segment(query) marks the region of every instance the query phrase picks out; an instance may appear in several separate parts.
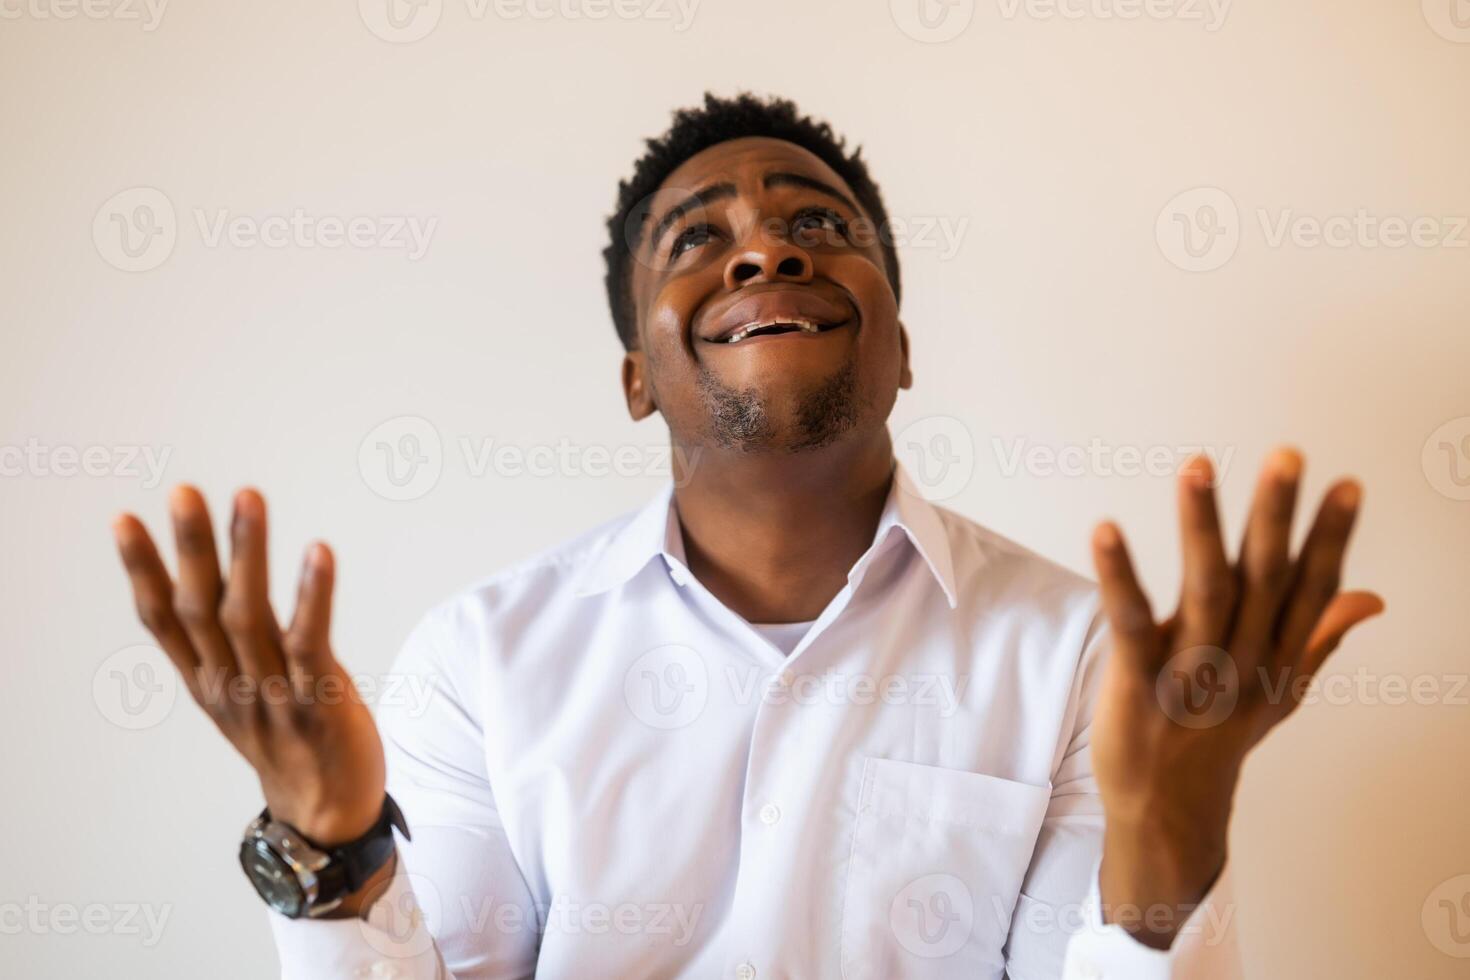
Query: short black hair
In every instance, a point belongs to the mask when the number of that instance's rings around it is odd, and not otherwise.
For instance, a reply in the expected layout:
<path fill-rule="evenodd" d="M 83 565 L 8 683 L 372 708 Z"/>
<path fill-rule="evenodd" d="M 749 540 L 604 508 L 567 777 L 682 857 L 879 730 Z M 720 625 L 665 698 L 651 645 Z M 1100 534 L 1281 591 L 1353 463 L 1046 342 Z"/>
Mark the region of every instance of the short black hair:
<path fill-rule="evenodd" d="M 616 213 L 606 222 L 610 240 L 604 251 L 606 266 L 605 283 L 613 321 L 625 349 L 634 349 L 637 341 L 636 313 L 631 293 L 632 253 L 639 243 L 650 197 L 682 163 L 703 150 L 720 143 L 746 137 L 768 137 L 793 143 L 816 155 L 847 183 L 878 229 L 884 232 L 878 236 L 891 286 L 897 299 L 900 293 L 899 263 L 888 229 L 888 217 L 877 185 L 872 179 L 858 146 L 849 155 L 843 138 L 836 136 L 829 124 L 801 114 L 793 101 L 773 97 L 761 99 L 747 92 L 725 99 L 705 92 L 703 106 L 676 110 L 671 126 L 662 136 L 647 140 L 645 154 L 635 162 L 632 178 L 619 182 Z"/>

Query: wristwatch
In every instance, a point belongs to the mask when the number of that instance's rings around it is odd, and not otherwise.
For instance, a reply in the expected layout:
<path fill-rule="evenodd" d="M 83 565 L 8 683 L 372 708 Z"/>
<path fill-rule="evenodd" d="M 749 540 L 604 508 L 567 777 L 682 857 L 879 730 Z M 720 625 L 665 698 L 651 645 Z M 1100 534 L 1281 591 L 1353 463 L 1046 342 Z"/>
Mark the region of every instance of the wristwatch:
<path fill-rule="evenodd" d="M 411 839 L 406 821 L 394 800 L 387 794 L 378 822 L 362 836 L 348 843 L 328 848 L 311 841 L 289 824 L 271 819 L 268 807 L 248 825 L 238 854 L 244 872 L 268 907 L 289 918 L 318 917 L 331 913 L 349 895 L 357 891 L 392 857 L 395 847 L 393 831 L 396 827 L 405 839 Z"/>

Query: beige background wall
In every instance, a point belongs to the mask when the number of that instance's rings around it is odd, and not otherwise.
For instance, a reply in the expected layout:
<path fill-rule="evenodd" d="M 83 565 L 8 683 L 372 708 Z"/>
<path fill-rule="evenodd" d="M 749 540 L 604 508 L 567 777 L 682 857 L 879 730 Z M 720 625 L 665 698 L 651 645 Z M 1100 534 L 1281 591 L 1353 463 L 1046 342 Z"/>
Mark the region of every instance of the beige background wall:
<path fill-rule="evenodd" d="M 1251 976 L 1271 978 L 1452 978 L 1470 973 L 1470 698 L 1466 592 L 1470 534 L 1470 128 L 1470 6 L 1463 0 L 1215 0 L 982 0 L 862 2 L 620 0 L 617 8 L 443 0 L 314 4 L 0 0 L 0 466 L 0 786 L 0 973 L 17 977 L 261 977 L 275 968 L 264 912 L 237 869 L 234 846 L 259 797 L 249 773 L 149 657 L 109 546 L 108 517 L 126 507 L 159 524 L 168 483 L 197 480 L 219 505 L 245 480 L 261 485 L 274 506 L 275 591 L 285 604 L 302 546 L 314 535 L 336 544 L 342 570 L 336 645 L 355 671 L 381 673 L 419 612 L 464 583 L 636 504 L 656 485 L 663 425 L 627 422 L 616 383 L 618 349 L 601 295 L 601 222 L 640 142 L 704 89 L 786 92 L 864 145 L 895 216 L 908 222 L 904 318 L 914 337 L 917 385 L 898 405 L 899 449 L 934 473 L 947 504 L 1080 569 L 1091 524 L 1112 514 L 1131 532 L 1160 606 L 1177 583 L 1169 467 L 1189 446 L 1206 446 L 1225 466 L 1225 509 L 1238 531 L 1254 467 L 1278 440 L 1306 448 L 1313 493 L 1339 471 L 1360 475 L 1368 497 L 1348 579 L 1384 592 L 1390 608 L 1334 657 L 1330 686 L 1252 759 L 1233 830 Z M 394 486 L 377 443 L 409 449 L 420 436 L 416 479 Z M 1465 901 L 1457 933 L 1442 901 Z M 621 476 L 597 454 L 623 449 Z"/>

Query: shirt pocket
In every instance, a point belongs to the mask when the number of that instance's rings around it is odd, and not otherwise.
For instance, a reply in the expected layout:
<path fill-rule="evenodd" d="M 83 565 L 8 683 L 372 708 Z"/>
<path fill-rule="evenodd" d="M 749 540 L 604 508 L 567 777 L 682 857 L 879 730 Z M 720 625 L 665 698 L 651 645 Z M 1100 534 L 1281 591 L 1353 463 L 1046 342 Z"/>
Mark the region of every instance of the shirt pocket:
<path fill-rule="evenodd" d="M 865 757 L 842 903 L 841 930 L 842 977 L 852 980 L 922 980 L 963 976 L 972 980 L 1002 976 L 1004 968 L 1003 949 L 1018 896 L 1050 798 L 1051 789 L 985 774 L 872 757 Z"/>

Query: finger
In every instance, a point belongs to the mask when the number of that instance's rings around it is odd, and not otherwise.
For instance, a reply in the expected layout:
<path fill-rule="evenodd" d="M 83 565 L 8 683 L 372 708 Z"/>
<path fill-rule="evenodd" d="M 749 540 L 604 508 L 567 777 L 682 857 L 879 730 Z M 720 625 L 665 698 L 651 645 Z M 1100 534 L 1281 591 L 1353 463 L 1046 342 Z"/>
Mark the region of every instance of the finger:
<path fill-rule="evenodd" d="M 308 548 L 303 567 L 294 615 L 283 642 L 287 668 L 293 679 L 318 676 L 330 667 L 331 660 L 329 638 L 335 571 L 333 554 L 324 543 L 317 542 Z"/>
<path fill-rule="evenodd" d="M 234 655 L 219 622 L 221 587 L 218 557 L 206 501 L 196 488 L 181 484 L 170 493 L 169 506 L 179 566 L 179 580 L 173 596 L 173 607 L 177 617 L 198 655 L 200 663 L 206 672 L 224 682 L 237 671 Z"/>
<path fill-rule="evenodd" d="M 196 672 L 199 665 L 199 658 L 174 611 L 172 601 L 173 585 L 156 547 L 140 521 L 131 514 L 121 514 L 113 521 L 112 528 L 117 549 L 129 579 L 138 616 L 179 671 L 192 694 L 196 689 Z"/>
<path fill-rule="evenodd" d="M 1104 522 L 1095 530 L 1092 540 L 1093 561 L 1099 578 L 1102 606 L 1112 631 L 1116 653 L 1131 666 L 1142 671 L 1156 671 L 1161 660 L 1159 634 L 1146 596 L 1140 586 L 1121 533 L 1112 522 Z"/>
<path fill-rule="evenodd" d="M 1309 677 L 1313 676 L 1332 652 L 1336 649 L 1347 632 L 1360 623 L 1381 613 L 1387 608 L 1382 598 L 1370 591 L 1339 592 L 1329 603 L 1308 640 L 1299 668 L 1299 674 Z"/>
<path fill-rule="evenodd" d="M 279 649 L 280 631 L 269 602 L 267 559 L 267 518 L 265 504 L 259 493 L 250 488 L 236 494 L 231 530 L 232 545 L 229 576 L 221 605 L 221 623 L 234 651 L 242 673 L 261 679 L 283 674 L 284 666 Z"/>
<path fill-rule="evenodd" d="M 1361 487 L 1351 480 L 1338 482 L 1326 493 L 1296 563 L 1293 579 L 1277 630 L 1274 659 L 1278 663 L 1294 665 L 1301 660 L 1307 644 L 1329 604 L 1338 591 L 1342 565 L 1361 499 Z"/>
<path fill-rule="evenodd" d="M 1257 660 L 1270 656 L 1274 646 L 1274 631 L 1291 580 L 1290 535 L 1302 469 L 1302 458 L 1295 450 L 1283 448 L 1273 452 L 1263 467 L 1257 486 L 1242 545 L 1239 566 L 1242 595 L 1232 635 L 1231 648 Z"/>
<path fill-rule="evenodd" d="M 1237 598 L 1236 576 L 1226 556 L 1213 486 L 1213 468 L 1207 456 L 1197 455 L 1185 463 L 1178 482 L 1178 500 L 1183 560 L 1183 574 L 1178 614 L 1180 647 L 1207 645 L 1223 647 L 1227 640 Z"/>

